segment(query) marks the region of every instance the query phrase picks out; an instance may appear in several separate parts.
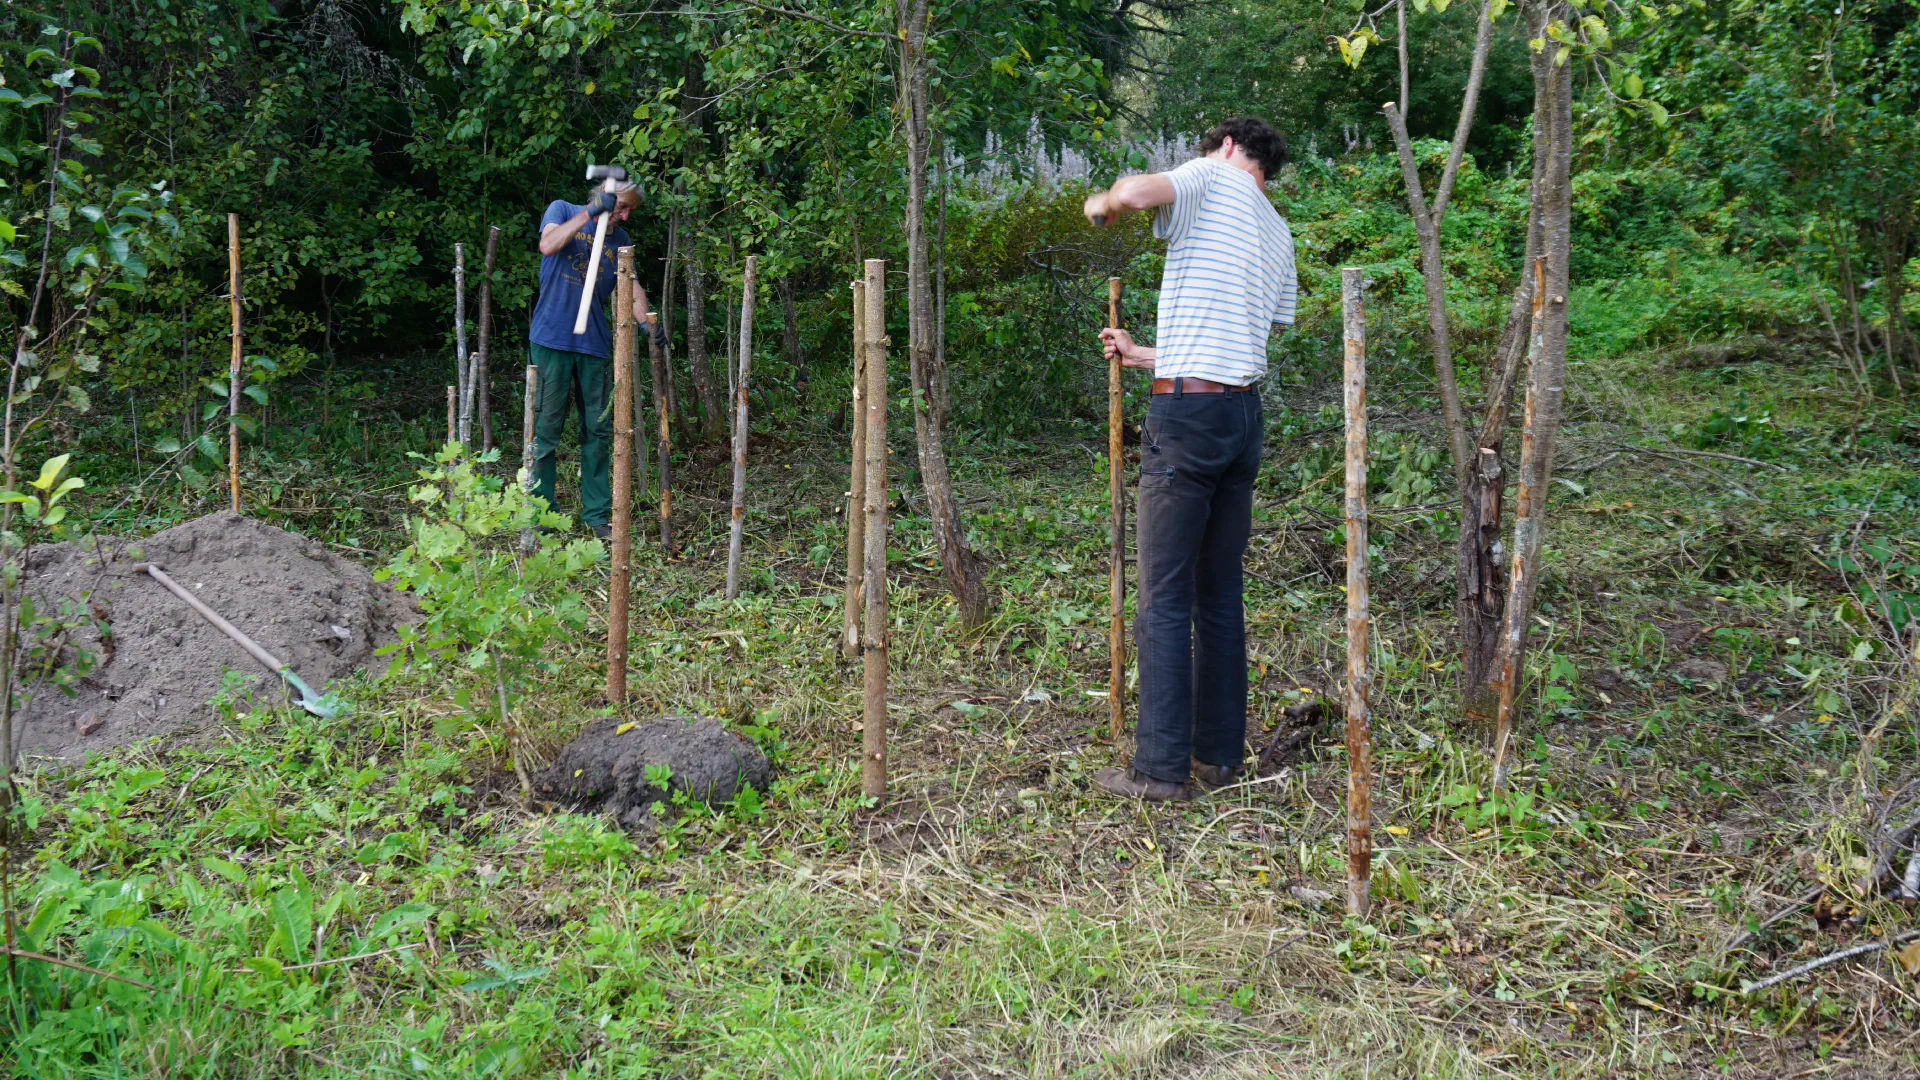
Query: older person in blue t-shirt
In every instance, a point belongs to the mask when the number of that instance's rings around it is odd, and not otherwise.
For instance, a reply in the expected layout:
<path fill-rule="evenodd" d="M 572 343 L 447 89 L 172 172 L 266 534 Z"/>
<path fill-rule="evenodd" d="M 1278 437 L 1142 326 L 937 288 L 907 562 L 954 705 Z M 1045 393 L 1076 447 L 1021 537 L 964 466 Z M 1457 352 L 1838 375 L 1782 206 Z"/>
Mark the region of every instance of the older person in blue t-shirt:
<path fill-rule="evenodd" d="M 1287 160 L 1281 135 L 1258 119 L 1236 117 L 1214 127 L 1200 141 L 1201 156 L 1163 174 L 1129 176 L 1085 200 L 1085 214 L 1099 226 L 1131 211 L 1155 210 L 1154 234 L 1168 241 L 1154 346 L 1138 345 L 1124 329 L 1106 328 L 1099 333 L 1108 356 L 1153 373 L 1151 406 L 1143 433 L 1138 508 L 1139 612 L 1135 626 L 1140 681 L 1136 745 L 1131 767 L 1101 769 L 1094 782 L 1112 793 L 1158 801 L 1191 798 L 1197 783 L 1209 789 L 1238 782 L 1244 755 L 1247 691 L 1242 561 L 1250 530 L 1253 488 L 1262 452 L 1265 417 L 1255 383 L 1266 371 L 1268 329 L 1293 323 L 1296 287 L 1291 231 L 1264 194 L 1264 184 Z"/>
<path fill-rule="evenodd" d="M 612 337 L 606 302 L 616 286 L 616 250 L 631 243 L 626 231 L 618 226 L 639 202 L 639 192 L 631 182 L 621 181 L 611 191 L 597 190 L 585 205 L 555 199 L 546 209 L 541 222 L 539 249 L 542 255 L 538 296 L 529 331 L 531 361 L 540 369 L 535 425 L 534 492 L 553 507 L 556 453 L 569 411 L 579 412 L 581 433 L 581 519 L 596 536 L 608 537 L 612 498 L 609 470 L 611 435 L 610 407 Z M 611 212 L 585 333 L 573 334 L 592 251 L 596 219 L 602 212 Z M 637 322 L 648 320 L 648 299 L 636 281 L 633 310 Z"/>

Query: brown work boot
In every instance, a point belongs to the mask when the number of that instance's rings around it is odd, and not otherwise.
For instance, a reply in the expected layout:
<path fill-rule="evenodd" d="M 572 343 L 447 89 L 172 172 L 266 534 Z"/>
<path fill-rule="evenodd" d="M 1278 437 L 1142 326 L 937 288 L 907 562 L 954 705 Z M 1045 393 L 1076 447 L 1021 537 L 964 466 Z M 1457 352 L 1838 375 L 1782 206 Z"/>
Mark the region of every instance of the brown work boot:
<path fill-rule="evenodd" d="M 1093 779 L 1096 786 L 1109 792 L 1126 798 L 1137 798 L 1153 802 L 1190 801 L 1198 795 L 1191 782 L 1178 784 L 1152 778 L 1129 767 L 1112 766 L 1098 770 Z"/>
<path fill-rule="evenodd" d="M 1190 765 L 1190 771 L 1194 781 L 1201 789 L 1210 792 L 1237 785 L 1243 781 L 1245 771 L 1243 765 L 1216 765 L 1192 759 Z"/>

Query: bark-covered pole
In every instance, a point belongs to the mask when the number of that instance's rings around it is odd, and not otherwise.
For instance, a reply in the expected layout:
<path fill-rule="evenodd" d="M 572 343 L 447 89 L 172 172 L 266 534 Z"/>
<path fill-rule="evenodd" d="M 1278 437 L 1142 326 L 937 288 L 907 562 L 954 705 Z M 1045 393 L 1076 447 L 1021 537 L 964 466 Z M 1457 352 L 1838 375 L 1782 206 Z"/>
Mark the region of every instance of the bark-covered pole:
<path fill-rule="evenodd" d="M 467 404 L 471 391 L 471 374 L 467 344 L 465 300 L 466 290 L 465 245 L 457 242 L 454 246 L 455 260 L 454 266 L 455 310 L 454 322 L 456 357 L 456 376 L 458 411 L 457 437 L 463 444 L 470 441 L 470 416 Z"/>
<path fill-rule="evenodd" d="M 476 359 L 469 373 L 469 409 L 473 411 L 479 428 L 482 450 L 491 450 L 494 446 L 490 404 L 490 336 L 491 286 L 496 263 L 497 245 L 502 230 L 494 225 L 488 232 L 479 297 Z"/>
<path fill-rule="evenodd" d="M 842 640 L 843 655 L 849 660 L 860 658 L 860 626 L 864 608 L 864 513 L 866 470 L 865 449 L 867 424 L 865 410 L 866 386 L 865 282 L 856 280 L 852 284 L 852 415 L 850 483 L 847 507 L 847 572 Z"/>
<path fill-rule="evenodd" d="M 616 250 L 616 272 L 613 370 L 611 556 L 607 632 L 606 699 L 615 708 L 625 704 L 627 693 L 628 622 L 631 566 L 631 513 L 633 492 L 632 455 L 634 434 L 633 403 L 635 346 L 633 248 L 625 245 Z"/>
<path fill-rule="evenodd" d="M 1371 854 L 1371 766 L 1369 642 L 1367 460 L 1365 317 L 1363 302 L 1364 271 L 1356 266 L 1342 269 L 1344 339 L 1345 473 L 1345 527 L 1347 574 L 1347 683 L 1346 704 L 1348 767 L 1347 831 L 1348 860 L 1347 899 L 1349 913 L 1363 918 L 1368 913 Z"/>
<path fill-rule="evenodd" d="M 861 634 L 864 666 L 863 744 L 861 786 L 863 796 L 878 799 L 885 797 L 887 780 L 886 730 L 889 665 L 887 574 L 887 376 L 885 320 L 885 260 L 865 260 L 865 364 L 867 371 L 864 454 L 866 463 L 864 499 L 864 626 Z"/>
<path fill-rule="evenodd" d="M 734 387 L 735 398 L 733 452 L 733 492 L 726 597 L 731 600 L 739 595 L 745 505 L 748 422 L 748 395 L 752 338 L 752 325 L 755 294 L 756 257 L 748 254 L 744 261 L 737 375 Z"/>
<path fill-rule="evenodd" d="M 523 449 L 519 480 L 523 491 L 530 495 L 535 491 L 535 424 L 538 396 L 540 387 L 538 367 L 529 363 L 524 370 L 525 384 L 523 406 Z M 523 555 L 532 553 L 536 546 L 536 532 L 534 527 L 528 526 L 521 531 L 520 550 Z"/>
<path fill-rule="evenodd" d="M 672 410 L 669 392 L 671 388 L 671 369 L 668 356 L 657 335 L 651 332 L 651 322 L 648 337 L 652 378 L 653 400 L 657 421 L 657 446 L 659 486 L 657 506 L 662 551 L 670 554 L 673 549 L 671 521 L 672 500 L 671 473 L 671 420 Z M 664 309 L 650 312 L 651 319 L 656 321 L 665 319 Z"/>
<path fill-rule="evenodd" d="M 1520 659 L 1523 654 L 1538 543 L 1536 501 L 1543 493 L 1535 488 L 1541 476 L 1539 465 L 1539 410 L 1543 379 L 1545 341 L 1546 257 L 1536 257 L 1533 269 L 1534 287 L 1529 352 L 1529 387 L 1525 398 L 1508 595 L 1496 661 L 1494 684 L 1499 693 L 1494 735 L 1492 791 L 1498 793 L 1504 785 L 1507 769 L 1506 754 L 1511 735 L 1517 694 Z"/>
<path fill-rule="evenodd" d="M 241 513 L 241 498 L 239 472 L 239 428 L 237 421 L 240 405 L 244 344 L 242 318 L 240 221 L 238 213 L 229 213 L 228 231 L 231 320 L 231 352 L 228 386 L 229 430 L 228 462 L 231 508 L 234 513 Z"/>
<path fill-rule="evenodd" d="M 1123 453 L 1124 396 L 1121 360 L 1116 350 L 1108 361 L 1108 434 L 1110 503 L 1109 644 L 1110 662 L 1108 695 L 1111 739 L 1117 744 L 1125 724 L 1124 676 L 1126 664 L 1126 644 L 1124 631 L 1126 506 Z M 1108 282 L 1108 327 L 1119 328 L 1122 278 L 1112 276 Z"/>
<path fill-rule="evenodd" d="M 449 384 L 446 389 L 447 423 L 447 431 L 446 442 L 456 442 L 458 435 L 458 406 L 459 390 L 458 386 Z"/>

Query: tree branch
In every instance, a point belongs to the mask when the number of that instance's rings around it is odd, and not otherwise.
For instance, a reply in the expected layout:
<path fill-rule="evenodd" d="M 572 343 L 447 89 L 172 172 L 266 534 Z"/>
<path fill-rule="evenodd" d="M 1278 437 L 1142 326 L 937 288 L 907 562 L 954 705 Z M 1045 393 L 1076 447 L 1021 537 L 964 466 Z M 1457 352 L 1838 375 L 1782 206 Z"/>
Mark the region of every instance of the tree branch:
<path fill-rule="evenodd" d="M 758 3 L 753 0 L 738 0 L 748 6 L 762 11 L 816 23 L 842 35 L 875 38 L 888 41 L 897 40 L 896 36 L 892 34 L 857 29 L 841 26 L 821 16 L 806 12 Z"/>

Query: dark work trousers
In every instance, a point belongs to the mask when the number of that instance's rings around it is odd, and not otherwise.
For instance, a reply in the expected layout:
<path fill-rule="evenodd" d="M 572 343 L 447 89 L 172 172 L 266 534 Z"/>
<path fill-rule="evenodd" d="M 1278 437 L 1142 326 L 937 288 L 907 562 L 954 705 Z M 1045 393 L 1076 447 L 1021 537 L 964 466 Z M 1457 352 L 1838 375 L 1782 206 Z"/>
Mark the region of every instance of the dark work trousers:
<path fill-rule="evenodd" d="M 1137 527 L 1139 610 L 1135 630 L 1139 676 L 1137 739 L 1133 768 L 1154 779 L 1180 784 L 1189 778 L 1190 757 L 1213 765 L 1236 766 L 1243 762 L 1248 688 L 1241 564 L 1250 533 L 1253 488 L 1262 452 L 1265 417 L 1257 391 L 1153 395 L 1143 440 Z"/>
<path fill-rule="evenodd" d="M 609 466 L 612 433 L 611 414 L 611 363 L 608 358 L 554 349 L 536 343 L 530 345 L 531 360 L 539 369 L 535 427 L 534 494 L 546 500 L 549 509 L 556 509 L 555 486 L 557 451 L 569 412 L 578 412 L 581 429 L 581 522 L 588 526 L 606 525 L 610 522 L 612 498 Z"/>

